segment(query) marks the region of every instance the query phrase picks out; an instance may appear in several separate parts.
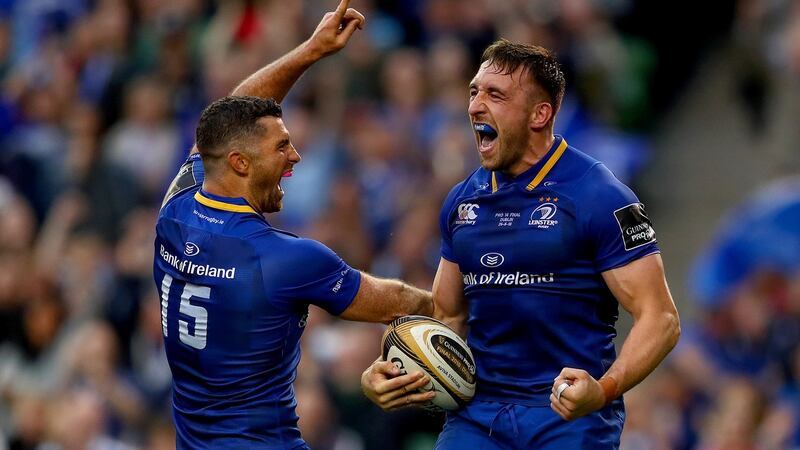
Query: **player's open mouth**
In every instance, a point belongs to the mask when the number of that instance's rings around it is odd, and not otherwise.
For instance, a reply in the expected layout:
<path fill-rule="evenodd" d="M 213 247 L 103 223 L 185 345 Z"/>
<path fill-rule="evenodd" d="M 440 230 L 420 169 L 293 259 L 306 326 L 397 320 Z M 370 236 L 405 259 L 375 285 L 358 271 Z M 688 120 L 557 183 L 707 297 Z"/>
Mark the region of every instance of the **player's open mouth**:
<path fill-rule="evenodd" d="M 282 173 L 281 178 L 278 182 L 277 187 L 278 191 L 282 194 L 284 194 L 284 192 L 281 185 L 280 184 L 283 178 L 287 178 L 292 176 L 293 174 L 293 168 L 292 170 L 291 168 L 286 170 Z"/>
<path fill-rule="evenodd" d="M 480 152 L 487 152 L 491 150 L 496 139 L 497 139 L 498 135 L 497 131 L 491 126 L 485 123 L 474 123 L 473 126 L 477 137 L 479 149 Z"/>

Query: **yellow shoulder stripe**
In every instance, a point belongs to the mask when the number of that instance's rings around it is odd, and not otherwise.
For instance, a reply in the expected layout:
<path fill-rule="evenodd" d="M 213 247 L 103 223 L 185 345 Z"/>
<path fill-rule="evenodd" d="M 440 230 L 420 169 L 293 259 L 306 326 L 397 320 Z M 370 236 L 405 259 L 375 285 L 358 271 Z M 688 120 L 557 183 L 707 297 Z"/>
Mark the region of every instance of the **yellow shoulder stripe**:
<path fill-rule="evenodd" d="M 244 213 L 254 213 L 256 212 L 253 208 L 248 205 L 240 205 L 222 202 L 208 198 L 202 195 L 200 191 L 197 191 L 194 197 L 196 201 L 206 206 L 217 209 L 226 211 Z"/>
<path fill-rule="evenodd" d="M 496 175 L 494 171 L 492 171 L 492 193 L 494 193 L 498 190 L 498 186 L 496 178 Z"/>

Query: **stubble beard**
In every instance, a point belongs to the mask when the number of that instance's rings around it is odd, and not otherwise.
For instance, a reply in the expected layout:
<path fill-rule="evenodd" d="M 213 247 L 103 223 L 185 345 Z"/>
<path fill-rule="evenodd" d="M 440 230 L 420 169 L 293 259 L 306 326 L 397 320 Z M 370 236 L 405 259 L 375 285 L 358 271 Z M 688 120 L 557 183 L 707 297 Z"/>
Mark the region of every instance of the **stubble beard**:
<path fill-rule="evenodd" d="M 276 184 L 269 192 L 266 197 L 266 205 L 265 212 L 270 213 L 274 213 L 280 211 L 282 208 L 282 195 Z"/>
<path fill-rule="evenodd" d="M 481 164 L 487 171 L 499 171 L 507 174 L 523 157 L 525 152 L 525 144 L 523 139 L 507 139 L 507 145 L 500 143 L 495 153 L 491 158 L 485 159 L 481 156 Z"/>
<path fill-rule="evenodd" d="M 280 211 L 282 207 L 282 200 L 283 196 L 277 185 L 281 180 L 274 181 L 263 179 L 252 188 L 253 197 L 257 199 L 262 213 L 274 213 Z"/>

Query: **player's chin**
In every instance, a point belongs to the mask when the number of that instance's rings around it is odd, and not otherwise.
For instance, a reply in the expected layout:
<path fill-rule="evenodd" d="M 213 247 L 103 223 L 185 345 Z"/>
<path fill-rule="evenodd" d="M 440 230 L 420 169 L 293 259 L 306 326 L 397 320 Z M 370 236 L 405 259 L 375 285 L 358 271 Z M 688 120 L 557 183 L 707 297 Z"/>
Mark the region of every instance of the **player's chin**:
<path fill-rule="evenodd" d="M 272 195 L 267 198 L 265 211 L 263 212 L 270 213 L 274 213 L 280 211 L 283 207 L 282 203 L 283 193 L 282 191 L 277 191 Z"/>
<path fill-rule="evenodd" d="M 271 213 L 277 212 L 281 210 L 282 210 L 283 205 L 282 204 L 282 198 L 277 198 L 270 202 L 269 208 Z"/>
<path fill-rule="evenodd" d="M 480 157 L 480 161 L 481 165 L 485 170 L 490 171 L 495 171 L 499 170 L 500 166 L 499 160 L 494 155 L 485 157 L 481 153 Z"/>

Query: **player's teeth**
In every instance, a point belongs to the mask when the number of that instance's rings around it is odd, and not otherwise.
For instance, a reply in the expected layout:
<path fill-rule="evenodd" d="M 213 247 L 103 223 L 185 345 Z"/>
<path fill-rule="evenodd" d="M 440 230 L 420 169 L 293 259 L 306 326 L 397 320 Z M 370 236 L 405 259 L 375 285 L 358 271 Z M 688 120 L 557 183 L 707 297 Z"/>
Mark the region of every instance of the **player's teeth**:
<path fill-rule="evenodd" d="M 488 146 L 494 140 L 488 135 L 483 135 L 481 139 L 481 142 L 482 146 Z"/>

